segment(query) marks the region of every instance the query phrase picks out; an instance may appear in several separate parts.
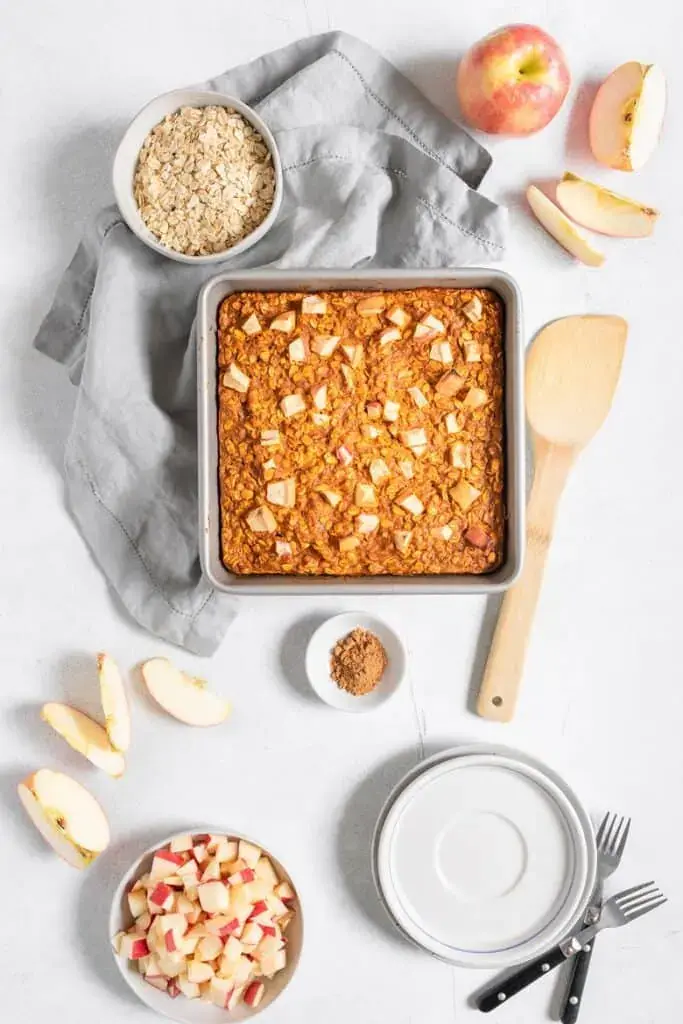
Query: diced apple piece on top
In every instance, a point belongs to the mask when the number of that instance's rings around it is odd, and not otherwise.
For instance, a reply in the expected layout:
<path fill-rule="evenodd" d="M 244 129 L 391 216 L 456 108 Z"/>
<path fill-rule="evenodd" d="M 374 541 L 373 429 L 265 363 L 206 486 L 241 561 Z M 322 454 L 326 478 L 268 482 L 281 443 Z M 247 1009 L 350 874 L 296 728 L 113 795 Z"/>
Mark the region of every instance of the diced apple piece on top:
<path fill-rule="evenodd" d="M 198 897 L 202 908 L 206 913 L 213 914 L 222 914 L 226 913 L 230 905 L 230 896 L 228 888 L 223 882 L 217 881 L 213 881 L 201 884 L 197 887 Z"/>
<path fill-rule="evenodd" d="M 290 333 L 293 331 L 296 324 L 296 314 L 294 310 L 289 310 L 280 314 L 273 319 L 270 324 L 270 329 L 284 333 Z"/>
<path fill-rule="evenodd" d="M 385 296 L 379 295 L 374 295 L 361 299 L 356 305 L 356 310 L 360 316 L 366 316 L 379 315 L 384 311 L 386 304 Z"/>
<path fill-rule="evenodd" d="M 476 525 L 471 527 L 465 532 L 464 537 L 467 543 L 482 550 L 486 550 L 490 543 L 490 537 L 481 527 Z"/>
<path fill-rule="evenodd" d="M 136 919 L 142 916 L 147 911 L 147 898 L 144 890 L 134 890 L 128 892 L 127 897 L 129 908 L 132 915 Z"/>
<path fill-rule="evenodd" d="M 308 348 L 306 343 L 303 338 L 297 337 L 291 341 L 288 348 L 290 361 L 293 362 L 305 362 L 308 352 Z"/>
<path fill-rule="evenodd" d="M 280 432 L 276 429 L 261 430 L 260 444 L 264 446 L 277 446 L 280 442 Z"/>
<path fill-rule="evenodd" d="M 282 881 L 274 890 L 275 894 L 284 904 L 288 905 L 295 900 L 296 895 L 291 885 L 286 881 Z"/>
<path fill-rule="evenodd" d="M 436 385 L 436 392 L 446 397 L 454 397 L 462 388 L 466 382 L 466 379 L 454 371 L 447 371 L 439 380 Z"/>
<path fill-rule="evenodd" d="M 355 504 L 361 506 L 374 506 L 377 500 L 375 491 L 373 485 L 360 482 L 356 484 L 354 498 Z"/>
<path fill-rule="evenodd" d="M 279 883 L 279 878 L 269 858 L 262 855 L 257 862 L 254 870 L 257 878 L 268 886 L 273 891 Z"/>
<path fill-rule="evenodd" d="M 250 378 L 233 362 L 227 371 L 223 376 L 223 385 L 228 388 L 244 395 L 248 390 L 250 382 Z"/>
<path fill-rule="evenodd" d="M 392 307 L 387 313 L 387 319 L 401 329 L 403 329 L 410 323 L 410 316 L 398 305 Z"/>
<path fill-rule="evenodd" d="M 479 321 L 483 314 L 483 308 L 481 300 L 478 296 L 473 296 L 465 306 L 463 309 L 463 313 L 467 318 L 469 320 L 474 323 Z"/>
<path fill-rule="evenodd" d="M 256 314 L 251 314 L 244 322 L 242 325 L 242 329 L 246 334 L 251 336 L 260 333 L 262 329 L 260 323 Z"/>
<path fill-rule="evenodd" d="M 328 489 L 319 488 L 319 492 L 332 507 L 336 507 L 340 503 L 342 499 L 338 493 Z"/>
<path fill-rule="evenodd" d="M 322 358 L 329 358 L 334 352 L 340 340 L 340 336 L 320 334 L 315 336 L 311 344 L 311 350 Z"/>
<path fill-rule="evenodd" d="M 243 995 L 243 1000 L 246 1005 L 253 1009 L 257 1008 L 263 997 L 265 989 L 264 983 L 259 981 L 252 981 L 246 988 Z"/>
<path fill-rule="evenodd" d="M 360 513 L 356 518 L 357 529 L 359 534 L 369 534 L 374 532 L 378 529 L 380 520 L 376 514 Z"/>
<path fill-rule="evenodd" d="M 397 504 L 406 511 L 417 517 L 423 514 L 424 510 L 424 505 L 416 495 L 412 493 L 399 497 L 396 501 Z"/>
<path fill-rule="evenodd" d="M 366 404 L 366 413 L 371 420 L 381 419 L 382 413 L 382 406 L 380 402 L 376 401 L 371 401 Z"/>
<path fill-rule="evenodd" d="M 465 356 L 465 362 L 470 363 L 481 362 L 481 346 L 477 341 L 471 340 L 463 340 L 463 348 Z"/>
<path fill-rule="evenodd" d="M 161 849 L 154 854 L 149 875 L 150 882 L 154 882 L 163 879 L 176 872 L 178 867 L 184 863 L 182 856 L 169 850 Z"/>
<path fill-rule="evenodd" d="M 450 492 L 453 499 L 463 511 L 467 511 L 481 495 L 481 491 L 462 478 Z"/>
<path fill-rule="evenodd" d="M 210 981 L 214 978 L 215 973 L 213 967 L 208 963 L 192 959 L 188 964 L 187 971 L 187 977 L 189 981 L 198 984 Z"/>
<path fill-rule="evenodd" d="M 353 460 L 353 455 L 346 445 L 342 445 L 337 448 L 336 454 L 339 462 L 343 466 L 347 466 L 351 464 Z"/>
<path fill-rule="evenodd" d="M 447 434 L 453 434 L 457 433 L 462 429 L 457 418 L 457 415 L 453 412 L 449 412 L 445 418 L 445 423 Z"/>
<path fill-rule="evenodd" d="M 378 458 L 370 462 L 369 470 L 370 476 L 374 484 L 378 485 L 391 476 L 391 473 L 384 459 Z"/>
<path fill-rule="evenodd" d="M 327 385 L 321 385 L 313 391 L 312 396 L 313 404 L 315 408 L 321 411 L 325 409 L 327 404 Z"/>
<path fill-rule="evenodd" d="M 181 834 L 172 839 L 169 845 L 170 851 L 176 854 L 191 851 L 194 844 L 193 836 L 190 834 Z"/>
<path fill-rule="evenodd" d="M 486 391 L 478 388 L 470 388 L 465 397 L 462 405 L 467 408 L 475 409 L 480 407 L 487 403 L 488 397 Z"/>
<path fill-rule="evenodd" d="M 423 408 L 428 405 L 428 400 L 420 389 L 419 387 L 414 386 L 407 389 L 417 409 Z"/>
<path fill-rule="evenodd" d="M 256 533 L 261 532 L 274 533 L 277 529 L 277 521 L 273 514 L 267 506 L 258 506 L 250 511 L 246 517 L 246 521 L 251 531 Z"/>
<path fill-rule="evenodd" d="M 430 350 L 430 360 L 444 364 L 451 364 L 453 361 L 453 356 L 451 347 L 449 342 L 445 341 L 437 341 L 432 346 Z"/>
<path fill-rule="evenodd" d="M 400 409 L 400 404 L 391 400 L 386 400 L 383 409 L 383 417 L 386 422 L 394 422 L 398 420 Z"/>
<path fill-rule="evenodd" d="M 188 978 L 181 975 L 177 980 L 178 986 L 182 994 L 189 999 L 198 999 L 200 992 L 198 984 L 191 982 Z"/>
<path fill-rule="evenodd" d="M 273 505 L 290 508 L 294 507 L 296 499 L 296 482 L 292 477 L 284 480 L 270 482 L 267 486 L 266 496 L 268 501 Z"/>
<path fill-rule="evenodd" d="M 357 548 L 360 544 L 360 540 L 357 536 L 352 535 L 344 537 L 339 540 L 339 550 L 342 552 L 348 552 Z"/>
<path fill-rule="evenodd" d="M 273 953 L 260 959 L 259 963 L 264 976 L 271 978 L 286 966 L 287 960 L 285 949 L 279 949 Z"/>
<path fill-rule="evenodd" d="M 303 398 L 300 394 L 295 393 L 284 396 L 279 403 L 281 411 L 286 418 L 291 418 L 296 415 L 305 412 L 306 408 L 305 402 Z"/>
<path fill-rule="evenodd" d="M 327 311 L 327 302 L 321 297 L 315 294 L 305 295 L 302 300 L 301 309 L 303 314 L 312 315 L 324 315 Z"/>
<path fill-rule="evenodd" d="M 121 940 L 119 952 L 124 959 L 131 960 L 137 960 L 149 955 L 150 951 L 146 939 L 136 934 L 124 934 Z"/>
<path fill-rule="evenodd" d="M 450 447 L 450 462 L 452 467 L 462 469 L 467 469 L 471 468 L 472 462 L 470 445 L 463 442 L 457 442 Z"/>
<path fill-rule="evenodd" d="M 380 347 L 384 347 L 396 341 L 401 340 L 402 335 L 400 329 L 397 327 L 390 327 L 381 331 L 378 337 L 378 340 Z"/>

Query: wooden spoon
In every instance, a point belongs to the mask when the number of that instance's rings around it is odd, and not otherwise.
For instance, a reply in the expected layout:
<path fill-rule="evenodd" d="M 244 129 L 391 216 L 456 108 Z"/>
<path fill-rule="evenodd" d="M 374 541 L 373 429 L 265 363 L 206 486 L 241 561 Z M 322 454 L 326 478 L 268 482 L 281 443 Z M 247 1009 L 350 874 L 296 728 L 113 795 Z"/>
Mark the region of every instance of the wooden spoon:
<path fill-rule="evenodd" d="M 570 316 L 549 324 L 538 333 L 527 358 L 525 383 L 527 415 L 530 427 L 535 461 L 535 474 L 527 509 L 527 546 L 524 566 L 520 578 L 504 597 L 477 701 L 477 713 L 486 718 L 504 722 L 511 720 L 514 712 L 530 633 L 559 500 L 575 458 L 597 432 L 608 414 L 620 373 L 628 327 L 627 322 L 618 316 Z"/>

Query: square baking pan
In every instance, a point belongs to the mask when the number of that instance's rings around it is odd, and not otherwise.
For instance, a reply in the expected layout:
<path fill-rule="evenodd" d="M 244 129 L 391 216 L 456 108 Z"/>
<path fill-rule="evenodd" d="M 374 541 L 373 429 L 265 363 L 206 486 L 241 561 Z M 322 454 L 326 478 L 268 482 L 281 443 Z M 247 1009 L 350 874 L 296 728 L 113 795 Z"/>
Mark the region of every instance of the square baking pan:
<path fill-rule="evenodd" d="M 500 270 L 470 268 L 427 270 L 231 270 L 209 280 L 199 293 L 197 323 L 199 494 L 199 546 L 202 568 L 208 580 L 219 590 L 233 594 L 330 595 L 443 594 L 496 593 L 506 589 L 517 579 L 523 559 L 525 500 L 522 309 L 519 288 L 511 277 Z M 496 292 L 504 302 L 505 414 L 506 473 L 505 478 L 506 538 L 504 563 L 488 575 L 450 574 L 406 576 L 316 577 L 289 575 L 239 575 L 229 572 L 222 563 L 218 471 L 217 395 L 217 323 L 220 304 L 229 294 L 239 291 L 296 291 L 347 290 L 390 291 L 424 287 L 463 288 L 489 288 Z"/>

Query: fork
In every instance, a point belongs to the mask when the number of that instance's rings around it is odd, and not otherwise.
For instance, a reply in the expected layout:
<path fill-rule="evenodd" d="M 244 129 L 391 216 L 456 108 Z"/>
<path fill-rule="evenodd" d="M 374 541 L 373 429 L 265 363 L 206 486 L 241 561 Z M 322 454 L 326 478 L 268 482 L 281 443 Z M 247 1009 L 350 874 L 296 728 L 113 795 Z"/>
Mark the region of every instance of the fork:
<path fill-rule="evenodd" d="M 483 1012 L 490 1012 L 571 957 L 576 955 L 603 929 L 624 926 L 665 903 L 666 899 L 654 882 L 650 881 L 624 890 L 607 900 L 603 905 L 599 920 L 561 943 L 545 955 L 532 962 L 504 981 L 486 990 L 477 1000 L 477 1008 Z"/>
<path fill-rule="evenodd" d="M 599 919 L 602 905 L 604 882 L 619 866 L 630 830 L 631 819 L 618 816 L 609 812 L 602 819 L 596 837 L 598 860 L 597 868 L 598 876 L 596 886 L 589 906 L 583 918 L 586 926 L 596 923 Z M 594 946 L 593 941 L 584 946 L 580 952 L 573 958 L 560 1018 L 562 1024 L 576 1024 L 580 1008 L 580 1004 L 587 977 Z"/>

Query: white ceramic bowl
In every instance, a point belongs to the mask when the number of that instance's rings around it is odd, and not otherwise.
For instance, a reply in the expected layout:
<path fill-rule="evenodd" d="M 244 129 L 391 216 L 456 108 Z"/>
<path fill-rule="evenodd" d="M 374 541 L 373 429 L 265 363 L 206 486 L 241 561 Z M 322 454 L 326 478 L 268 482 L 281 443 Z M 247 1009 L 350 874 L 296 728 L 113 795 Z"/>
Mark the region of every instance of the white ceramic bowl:
<path fill-rule="evenodd" d="M 141 241 L 157 252 L 174 260 L 190 264 L 214 264 L 244 252 L 265 236 L 277 217 L 282 199 L 283 187 L 282 167 L 277 145 L 269 128 L 256 112 L 237 98 L 217 92 L 183 89 L 163 94 L 150 102 L 136 115 L 123 136 L 115 156 L 113 166 L 113 186 L 116 200 L 124 220 Z M 263 222 L 250 234 L 223 252 L 199 256 L 186 255 L 162 245 L 144 223 L 133 194 L 133 183 L 139 152 L 148 134 L 167 115 L 183 107 L 202 107 L 214 105 L 233 108 L 255 127 L 270 150 L 275 176 L 275 189 L 272 207 Z"/>
<path fill-rule="evenodd" d="M 174 999 L 145 982 L 143 978 L 129 962 L 123 959 L 112 949 L 115 960 L 123 978 L 132 990 L 149 1008 L 179 1024 L 228 1024 L 250 1020 L 271 1005 L 290 983 L 300 960 L 303 943 L 303 916 L 300 893 L 294 881 L 278 859 L 256 841 L 230 829 L 213 826 L 203 826 L 184 830 L 192 834 L 208 833 L 246 840 L 260 847 L 271 860 L 281 879 L 289 882 L 297 893 L 296 913 L 287 930 L 287 966 L 271 980 L 266 980 L 265 990 L 261 1003 L 255 1010 L 241 1003 L 233 1012 L 198 1000 L 190 1000 L 181 995 Z M 124 874 L 113 896 L 109 920 L 109 936 L 110 940 L 119 932 L 131 926 L 133 921 L 128 905 L 127 892 L 140 875 L 149 871 L 154 853 L 169 843 L 175 834 L 161 839 L 142 853 Z"/>
<path fill-rule="evenodd" d="M 360 612 L 352 612 L 338 615 L 325 621 L 310 638 L 306 654 L 306 671 L 310 684 L 321 700 L 337 710 L 352 712 L 366 712 L 381 706 L 395 694 L 405 676 L 406 666 L 406 655 L 404 647 L 397 633 L 383 621 L 373 616 Z M 380 682 L 373 691 L 365 695 L 355 696 L 340 688 L 330 675 L 330 660 L 332 651 L 337 642 L 358 627 L 368 630 L 379 638 L 387 654 L 387 665 Z"/>
<path fill-rule="evenodd" d="M 490 744 L 469 744 L 441 752 L 412 769 L 396 786 L 381 811 L 373 840 L 372 864 L 378 893 L 394 923 L 408 939 L 440 959 L 460 966 L 505 969 L 533 958 L 573 931 L 585 911 L 596 877 L 596 848 L 590 819 L 573 792 L 557 774 L 543 764 L 511 748 Z M 468 791 L 446 793 L 439 806 L 429 805 L 429 787 L 446 783 L 449 766 L 467 768 L 475 775 L 491 771 L 494 784 L 487 795 L 480 782 Z M 515 861 L 503 847 L 514 835 L 475 838 L 464 829 L 468 817 L 479 825 L 520 828 L 519 839 L 530 844 L 514 875 L 504 883 Z M 429 906 L 428 893 L 442 882 L 442 849 L 427 834 L 430 829 L 456 840 L 450 865 L 456 869 L 457 889 L 449 891 L 450 878 Z M 503 777 L 512 770 L 532 791 L 515 796 Z M 467 949 L 456 940 L 465 933 L 480 940 Z M 503 881 L 506 891 L 499 894 L 480 891 Z M 539 807 L 533 808 L 527 797 L 532 795 Z M 496 774 L 502 775 L 502 786 L 495 781 Z"/>

